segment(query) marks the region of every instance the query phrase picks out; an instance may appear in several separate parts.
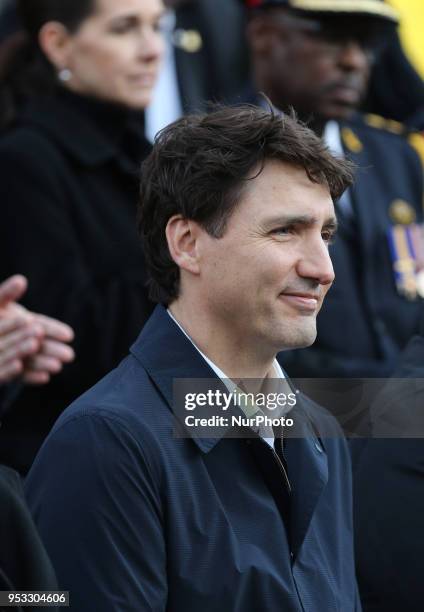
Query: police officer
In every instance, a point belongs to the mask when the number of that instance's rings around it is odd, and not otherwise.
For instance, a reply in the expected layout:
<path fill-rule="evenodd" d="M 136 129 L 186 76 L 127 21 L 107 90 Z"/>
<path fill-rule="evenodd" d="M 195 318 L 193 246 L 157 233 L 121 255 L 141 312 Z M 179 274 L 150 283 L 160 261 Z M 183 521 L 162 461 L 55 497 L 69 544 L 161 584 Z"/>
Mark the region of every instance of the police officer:
<path fill-rule="evenodd" d="M 292 376 L 333 377 L 389 376 L 395 366 L 398 355 L 418 326 L 424 293 L 422 243 L 419 224 L 422 220 L 423 180 L 421 160 L 413 145 L 422 150 L 421 136 L 405 134 L 402 125 L 376 116 L 362 116 L 356 110 L 365 96 L 372 63 L 397 25 L 397 12 L 381 0 L 245 0 L 249 10 L 248 38 L 251 49 L 256 92 L 264 91 L 277 108 L 283 111 L 292 105 L 300 116 L 322 135 L 334 152 L 350 157 L 358 166 L 355 185 L 337 204 L 340 229 L 331 253 L 336 274 L 336 280 L 318 320 L 318 340 L 311 348 L 282 355 L 282 361 Z"/>

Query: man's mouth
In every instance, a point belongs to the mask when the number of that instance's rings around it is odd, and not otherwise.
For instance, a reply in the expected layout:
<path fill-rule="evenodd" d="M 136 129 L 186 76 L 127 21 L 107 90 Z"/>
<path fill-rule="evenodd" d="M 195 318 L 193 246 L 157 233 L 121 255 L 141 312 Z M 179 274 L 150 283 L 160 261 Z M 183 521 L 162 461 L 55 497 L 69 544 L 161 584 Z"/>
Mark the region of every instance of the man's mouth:
<path fill-rule="evenodd" d="M 347 105 L 355 105 L 359 103 L 361 98 L 360 94 L 358 90 L 353 88 L 341 85 L 336 87 L 332 90 L 332 94 L 333 98 L 337 101 Z"/>
<path fill-rule="evenodd" d="M 328 92 L 334 100 L 341 104 L 353 106 L 359 104 L 361 100 L 362 96 L 362 88 L 359 83 L 355 83 L 347 81 L 342 81 L 337 83 L 333 83 Z"/>
<path fill-rule="evenodd" d="M 283 300 L 283 301 L 296 309 L 311 313 L 316 312 L 319 304 L 319 296 L 313 293 L 299 292 L 284 292 L 279 295 L 279 298 Z"/>

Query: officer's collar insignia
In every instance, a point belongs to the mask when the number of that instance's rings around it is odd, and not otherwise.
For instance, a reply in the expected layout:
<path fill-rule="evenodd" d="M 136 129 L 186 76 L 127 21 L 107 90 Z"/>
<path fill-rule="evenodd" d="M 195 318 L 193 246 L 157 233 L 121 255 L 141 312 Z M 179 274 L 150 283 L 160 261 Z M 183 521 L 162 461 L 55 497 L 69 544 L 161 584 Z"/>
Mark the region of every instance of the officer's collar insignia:
<path fill-rule="evenodd" d="M 350 151 L 354 153 L 360 153 L 363 149 L 363 145 L 359 138 L 351 129 L 347 127 L 343 127 L 341 130 L 341 134 L 343 142 Z"/>
<path fill-rule="evenodd" d="M 174 46 L 181 49 L 186 52 L 191 53 L 196 53 L 200 51 L 203 46 L 203 42 L 202 37 L 199 31 L 195 30 L 186 30 L 179 28 L 174 31 L 173 36 L 173 42 Z"/>
<path fill-rule="evenodd" d="M 410 204 L 405 201 L 401 199 L 395 199 L 392 203 L 389 209 L 389 214 L 392 220 L 396 224 L 409 225 L 415 222 L 416 218 L 416 214 L 414 208 Z"/>

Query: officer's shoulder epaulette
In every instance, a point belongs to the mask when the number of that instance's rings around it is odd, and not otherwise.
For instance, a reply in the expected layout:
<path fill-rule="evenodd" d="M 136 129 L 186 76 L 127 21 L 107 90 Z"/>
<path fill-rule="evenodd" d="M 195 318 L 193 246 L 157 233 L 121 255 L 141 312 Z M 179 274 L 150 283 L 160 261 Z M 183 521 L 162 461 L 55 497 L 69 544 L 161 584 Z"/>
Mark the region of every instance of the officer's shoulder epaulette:
<path fill-rule="evenodd" d="M 404 136 L 409 133 L 409 127 L 397 121 L 390 119 L 388 119 L 376 114 L 367 114 L 363 116 L 365 124 L 371 127 L 391 133 L 397 135 Z"/>
<path fill-rule="evenodd" d="M 345 123 L 341 122 L 341 136 L 344 146 L 351 152 L 357 154 L 361 152 L 364 148 L 364 144 L 370 136 L 381 140 L 405 138 L 407 131 L 407 127 L 395 121 L 386 119 L 377 115 L 368 114 L 366 115 L 358 113 L 354 116 L 352 120 Z"/>
<path fill-rule="evenodd" d="M 367 114 L 363 116 L 364 122 L 367 125 L 374 128 L 385 131 L 387 133 L 394 134 L 402 137 L 407 140 L 411 147 L 416 151 L 424 165 L 424 136 L 420 133 L 412 130 L 410 126 L 404 124 L 397 121 L 385 118 L 375 114 Z"/>
<path fill-rule="evenodd" d="M 416 132 L 409 132 L 407 139 L 409 143 L 415 150 L 419 156 L 424 166 L 424 137 L 422 133 Z"/>

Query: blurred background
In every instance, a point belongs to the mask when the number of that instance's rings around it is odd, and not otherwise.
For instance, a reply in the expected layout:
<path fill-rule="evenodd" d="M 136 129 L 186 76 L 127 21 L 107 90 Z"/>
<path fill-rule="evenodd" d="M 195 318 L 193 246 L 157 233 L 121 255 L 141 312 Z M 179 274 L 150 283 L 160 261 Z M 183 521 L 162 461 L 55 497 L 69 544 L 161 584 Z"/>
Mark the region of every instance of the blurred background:
<path fill-rule="evenodd" d="M 420 0 L 390 0 L 390 2 L 399 12 L 401 16 L 401 23 L 400 30 L 401 40 L 408 57 L 424 79 L 424 45 L 423 40 L 424 18 L 424 3 Z"/>

